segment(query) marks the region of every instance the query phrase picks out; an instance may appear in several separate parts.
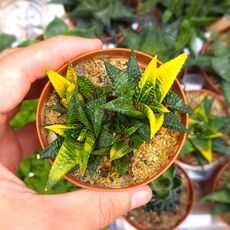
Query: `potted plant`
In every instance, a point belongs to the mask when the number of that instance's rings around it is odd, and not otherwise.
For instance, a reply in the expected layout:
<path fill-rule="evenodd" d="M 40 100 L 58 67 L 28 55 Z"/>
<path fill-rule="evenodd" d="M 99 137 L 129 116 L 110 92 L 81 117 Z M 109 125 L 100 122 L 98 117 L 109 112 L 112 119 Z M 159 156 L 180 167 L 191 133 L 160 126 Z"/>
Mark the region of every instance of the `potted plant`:
<path fill-rule="evenodd" d="M 184 95 L 176 79 L 177 75 L 186 59 L 186 55 L 182 54 L 174 59 L 161 65 L 159 61 L 157 66 L 157 59 L 140 52 L 131 52 L 126 49 L 107 49 L 94 52 L 78 57 L 70 62 L 76 67 L 65 64 L 57 73 L 53 71 L 47 71 L 51 83 L 47 84 L 41 95 L 37 112 L 37 128 L 39 139 L 44 150 L 38 157 L 42 159 L 52 159 L 53 163 L 48 182 L 47 188 L 51 187 L 69 172 L 67 179 L 81 187 L 99 189 L 125 189 L 148 183 L 163 173 L 175 160 L 184 143 L 187 121 L 187 115 L 191 110 L 184 102 Z"/>
<path fill-rule="evenodd" d="M 186 92 L 186 96 L 189 104 L 194 110 L 189 120 L 189 127 L 190 133 L 187 138 L 184 146 L 179 156 L 180 162 L 193 169 L 199 169 L 204 166 L 205 167 L 209 166 L 214 163 L 215 164 L 225 156 L 229 154 L 229 146 L 227 133 L 229 129 L 229 120 L 228 109 L 222 100 L 217 96 L 213 93 L 206 90 L 194 90 Z"/>
<path fill-rule="evenodd" d="M 213 207 L 210 212 L 212 216 L 219 216 L 221 220 L 229 226 L 230 226 L 230 202 L 229 198 L 230 194 L 230 161 L 227 161 L 218 171 L 214 178 L 213 183 L 212 189 L 212 193 L 205 196 L 202 200 L 210 201 L 214 201 Z"/>
<path fill-rule="evenodd" d="M 124 218 L 133 226 L 138 229 L 153 229 L 157 230 L 164 229 L 164 230 L 171 229 L 176 229 L 186 218 L 189 214 L 192 208 L 194 200 L 194 190 L 193 185 L 187 174 L 181 167 L 177 165 L 172 165 L 167 171 L 154 181 L 149 184 L 153 192 L 153 196 L 149 203 L 143 206 L 136 209 L 129 211 Z"/>
<path fill-rule="evenodd" d="M 229 54 L 230 48 L 229 44 L 224 44 L 218 37 L 211 41 L 207 42 L 202 49 L 200 54 L 195 57 L 190 58 L 188 65 L 191 66 L 195 66 L 199 68 L 204 79 L 205 79 L 206 83 L 205 87 L 219 94 L 223 94 L 227 103 L 230 105 L 230 96 L 229 91 L 230 83 L 229 66 L 228 64 L 230 60 Z"/>
<path fill-rule="evenodd" d="M 104 41 L 108 41 L 112 40 L 116 41 L 120 35 L 118 25 L 130 25 L 134 19 L 134 15 L 135 9 L 138 4 L 138 0 L 133 4 L 134 1 L 130 2 L 131 1 L 113 0 L 109 1 L 105 0 L 95 1 L 97 0 L 79 0 L 73 1 L 58 0 L 53 0 L 50 2 L 55 3 L 64 4 L 65 9 L 73 24 L 75 24 L 78 29 L 82 29 L 86 30 L 91 29 L 93 30 L 95 35 L 102 39 Z"/>

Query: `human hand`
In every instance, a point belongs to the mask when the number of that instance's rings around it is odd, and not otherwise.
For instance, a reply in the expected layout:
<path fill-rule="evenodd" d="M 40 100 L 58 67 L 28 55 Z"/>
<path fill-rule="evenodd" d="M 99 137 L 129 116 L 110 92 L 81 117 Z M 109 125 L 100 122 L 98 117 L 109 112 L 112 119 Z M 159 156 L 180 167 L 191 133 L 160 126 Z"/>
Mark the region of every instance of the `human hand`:
<path fill-rule="evenodd" d="M 50 69 L 56 70 L 71 59 L 81 54 L 101 48 L 101 42 L 96 39 L 88 39 L 59 36 L 26 48 L 20 48 L 7 50 L 0 54 L 0 147 L 0 222 L 1 229 L 24 229 L 40 229 L 44 230 L 49 229 L 81 229 L 85 230 L 99 229 L 109 224 L 121 215 L 125 213 L 132 208 L 135 208 L 148 202 L 152 196 L 151 191 L 148 186 L 144 186 L 124 192 L 100 192 L 87 190 L 83 189 L 78 191 L 56 195 L 39 195 L 27 188 L 23 182 L 14 175 L 20 162 L 31 154 L 36 151 L 39 145 L 35 128 L 35 124 L 31 123 L 18 130 L 14 131 L 10 127 L 9 122 L 18 110 L 20 103 L 25 97 L 38 96 L 38 85 L 35 80 L 42 79 L 45 75 L 45 70 Z"/>

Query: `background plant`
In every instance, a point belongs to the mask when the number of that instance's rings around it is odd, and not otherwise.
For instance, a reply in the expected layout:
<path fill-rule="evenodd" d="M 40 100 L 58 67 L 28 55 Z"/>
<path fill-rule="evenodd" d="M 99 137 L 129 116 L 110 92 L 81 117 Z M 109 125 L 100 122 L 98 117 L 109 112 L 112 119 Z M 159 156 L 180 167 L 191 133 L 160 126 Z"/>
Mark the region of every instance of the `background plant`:
<path fill-rule="evenodd" d="M 180 198 L 183 188 L 183 183 L 181 175 L 179 174 L 175 165 L 172 165 L 164 174 L 157 179 L 150 183 L 149 186 L 151 187 L 153 194 L 151 201 L 147 203 L 145 207 L 147 211 L 155 211 L 160 212 L 175 211 L 180 204 Z"/>
<path fill-rule="evenodd" d="M 201 165 L 205 164 L 206 162 L 211 163 L 213 159 L 213 154 L 214 152 L 226 155 L 229 155 L 229 147 L 225 133 L 229 128 L 229 115 L 223 116 L 218 116 L 211 114 L 211 111 L 215 98 L 208 99 L 206 96 L 203 101 L 194 109 L 192 114 L 189 120 L 189 127 L 190 133 L 187 138 L 183 148 L 179 156 L 182 157 L 186 154 L 193 154 Z"/>

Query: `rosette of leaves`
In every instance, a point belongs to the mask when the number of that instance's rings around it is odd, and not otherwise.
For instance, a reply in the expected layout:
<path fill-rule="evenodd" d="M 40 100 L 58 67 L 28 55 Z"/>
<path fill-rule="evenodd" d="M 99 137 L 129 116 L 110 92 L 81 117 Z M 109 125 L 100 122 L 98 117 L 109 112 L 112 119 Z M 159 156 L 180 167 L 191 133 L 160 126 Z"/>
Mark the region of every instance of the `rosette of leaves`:
<path fill-rule="evenodd" d="M 45 128 L 56 133 L 58 137 L 37 157 L 43 159 L 50 158 L 55 160 L 51 169 L 47 185 L 47 189 L 51 187 L 55 184 L 67 173 L 73 169 L 78 168 L 83 176 L 88 168 L 90 175 L 94 174 L 101 157 L 105 154 L 107 154 L 121 176 L 127 172 L 129 163 L 128 154 L 132 154 L 133 150 L 138 149 L 141 144 L 145 141 L 149 143 L 156 133 L 162 126 L 184 132 L 188 132 L 181 122 L 178 112 L 191 112 L 190 108 L 174 93 L 170 89 L 177 75 L 186 59 L 186 55 L 183 54 L 157 68 L 157 57 L 153 58 L 142 74 L 136 60 L 134 52 L 131 53 L 128 63 L 127 71 L 121 70 L 107 62 L 104 63 L 111 86 L 96 87 L 90 80 L 83 76 L 77 76 L 73 67 L 69 64 L 65 78 L 54 71 L 48 71 L 47 74 L 56 92 L 60 98 L 60 104 L 54 105 L 48 109 L 58 110 L 66 115 L 66 119 L 65 124 L 58 124 L 46 125 Z"/>
<path fill-rule="evenodd" d="M 210 98 L 210 99 L 206 96 L 200 104 L 194 109 L 192 114 L 189 119 L 189 126 L 190 134 L 188 134 L 186 141 L 182 150 L 180 154 L 180 158 L 187 154 L 193 154 L 196 158 L 200 165 L 207 163 L 211 163 L 213 160 L 213 152 L 225 155 L 229 155 L 230 151 L 229 150 L 229 146 L 227 141 L 227 137 L 224 133 L 230 128 L 229 123 L 229 115 L 223 116 L 218 116 L 211 114 L 212 106 L 215 98 Z"/>
<path fill-rule="evenodd" d="M 173 165 L 161 176 L 157 179 L 150 183 L 149 185 L 152 190 L 153 195 L 151 200 L 147 203 L 145 207 L 147 211 L 165 212 L 170 211 L 176 211 L 177 208 L 180 204 L 180 198 L 183 188 L 183 184 L 181 175 L 177 172 L 175 165 Z"/>
<path fill-rule="evenodd" d="M 210 42 L 211 50 L 210 48 L 208 52 L 204 54 L 200 54 L 191 58 L 187 64 L 190 66 L 196 66 L 204 70 L 208 73 L 211 74 L 220 86 L 224 94 L 225 99 L 229 106 L 230 106 L 230 90 L 229 92 L 230 84 L 230 64 L 229 66 L 230 60 L 230 47 L 228 44 L 227 46 L 222 44 L 219 38 L 220 37 L 214 37 L 212 45 Z"/>
<path fill-rule="evenodd" d="M 220 189 L 217 191 L 211 194 L 209 194 L 202 198 L 202 200 L 211 201 L 215 201 L 214 206 L 211 210 L 210 212 L 212 216 L 220 215 L 225 213 L 230 212 L 230 198 L 229 200 L 230 194 L 230 183 L 227 183 L 224 188 Z"/>
<path fill-rule="evenodd" d="M 77 28 L 86 29 L 93 28 L 97 36 L 100 37 L 103 35 L 104 32 L 115 38 L 117 26 L 118 25 L 123 22 L 129 22 L 133 21 L 134 17 L 134 9 L 128 5 L 124 4 L 124 1 L 120 0 L 72 0 L 68 1 L 64 0 L 52 0 L 51 3 L 60 3 L 65 5 L 68 14 L 71 18 L 75 19 L 77 24 Z"/>

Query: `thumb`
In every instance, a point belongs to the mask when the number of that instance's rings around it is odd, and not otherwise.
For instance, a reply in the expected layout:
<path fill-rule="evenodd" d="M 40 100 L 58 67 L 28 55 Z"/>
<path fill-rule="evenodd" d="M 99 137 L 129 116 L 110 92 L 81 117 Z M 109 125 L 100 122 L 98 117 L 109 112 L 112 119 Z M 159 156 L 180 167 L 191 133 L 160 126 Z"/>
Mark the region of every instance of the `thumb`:
<path fill-rule="evenodd" d="M 87 190 L 83 189 L 78 191 L 65 194 L 55 195 L 47 195 L 46 198 L 47 199 L 45 203 L 49 205 L 46 207 L 50 209 L 51 213 L 58 213 L 58 217 L 59 216 L 65 217 L 65 219 L 55 218 L 55 222 L 53 227 L 58 227 L 58 229 L 69 229 L 74 226 L 79 230 L 86 230 L 90 229 L 90 230 L 103 228 L 111 223 L 117 218 L 132 209 L 138 207 L 147 203 L 151 199 L 152 195 L 151 189 L 147 186 L 142 186 L 142 187 L 126 191 L 118 192 L 102 192 Z M 51 216 L 50 220 L 54 218 Z"/>

